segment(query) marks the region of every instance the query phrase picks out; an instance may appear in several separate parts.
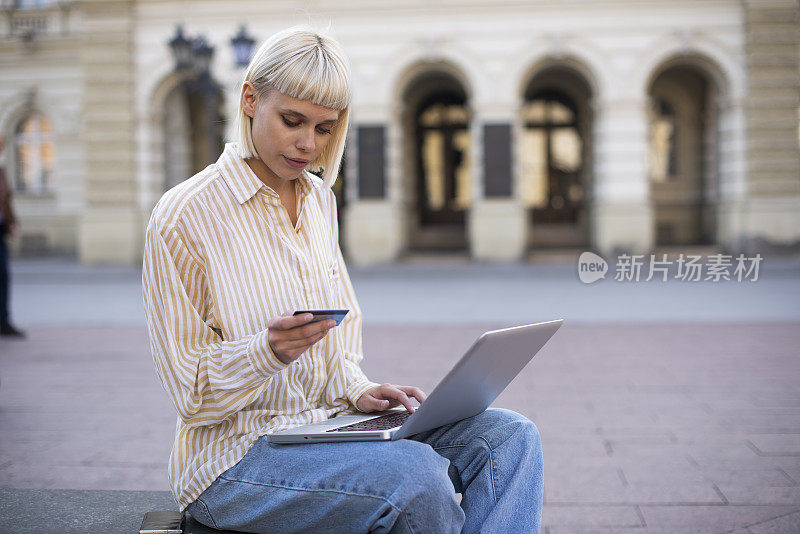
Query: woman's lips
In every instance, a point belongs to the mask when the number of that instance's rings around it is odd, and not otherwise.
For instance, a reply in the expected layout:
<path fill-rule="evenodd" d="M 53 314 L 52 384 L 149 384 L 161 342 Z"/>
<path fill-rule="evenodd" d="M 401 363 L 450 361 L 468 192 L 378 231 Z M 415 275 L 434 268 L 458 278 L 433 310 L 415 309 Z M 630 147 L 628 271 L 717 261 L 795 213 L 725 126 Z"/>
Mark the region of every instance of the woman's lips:
<path fill-rule="evenodd" d="M 294 168 L 302 168 L 308 165 L 309 161 L 307 160 L 302 160 L 289 158 L 285 156 L 282 156 L 286 159 L 287 164 Z"/>

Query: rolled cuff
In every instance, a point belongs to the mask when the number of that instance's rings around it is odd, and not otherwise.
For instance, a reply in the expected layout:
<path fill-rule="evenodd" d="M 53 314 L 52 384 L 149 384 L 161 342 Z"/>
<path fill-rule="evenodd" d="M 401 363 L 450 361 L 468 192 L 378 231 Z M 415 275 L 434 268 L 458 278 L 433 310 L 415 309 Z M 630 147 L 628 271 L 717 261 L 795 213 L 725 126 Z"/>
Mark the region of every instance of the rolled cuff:
<path fill-rule="evenodd" d="M 269 378 L 281 371 L 290 365 L 282 362 L 274 353 L 268 341 L 268 330 L 263 330 L 254 335 L 249 342 L 247 354 L 253 368 L 257 373 L 265 378 Z"/>
<path fill-rule="evenodd" d="M 356 403 L 359 398 L 368 390 L 372 388 L 381 385 L 364 379 L 355 382 L 348 387 L 345 392 L 346 397 L 354 409 L 357 410 Z"/>

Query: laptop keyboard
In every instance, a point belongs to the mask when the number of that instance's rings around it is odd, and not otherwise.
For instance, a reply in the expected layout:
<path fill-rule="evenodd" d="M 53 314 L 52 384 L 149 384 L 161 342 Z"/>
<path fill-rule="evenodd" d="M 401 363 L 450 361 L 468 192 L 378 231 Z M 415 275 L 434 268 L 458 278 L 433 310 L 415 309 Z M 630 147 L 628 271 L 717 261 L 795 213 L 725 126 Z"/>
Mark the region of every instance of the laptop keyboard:
<path fill-rule="evenodd" d="M 407 412 L 393 414 L 389 414 L 364 421 L 329 430 L 325 432 L 363 431 L 384 430 L 402 426 L 411 414 Z"/>

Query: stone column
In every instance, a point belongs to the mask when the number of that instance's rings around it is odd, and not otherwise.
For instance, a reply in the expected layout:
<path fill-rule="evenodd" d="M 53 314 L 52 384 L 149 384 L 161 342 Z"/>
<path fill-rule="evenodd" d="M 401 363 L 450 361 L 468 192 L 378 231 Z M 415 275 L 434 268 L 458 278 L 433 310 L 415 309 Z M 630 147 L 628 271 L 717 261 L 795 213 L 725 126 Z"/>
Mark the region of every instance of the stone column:
<path fill-rule="evenodd" d="M 790 245 L 800 242 L 800 152 L 798 144 L 798 110 L 800 103 L 800 8 L 795 0 L 747 0 L 746 4 L 746 58 L 748 74 L 748 101 L 746 107 L 749 169 L 747 183 L 748 195 L 742 246 L 752 249 L 760 244 Z"/>
<path fill-rule="evenodd" d="M 84 72 L 84 107 L 83 114 L 85 166 L 85 210 L 79 225 L 79 256 L 82 263 L 134 264 L 140 261 L 141 252 L 136 245 L 140 242 L 141 222 L 136 210 L 137 200 L 135 180 L 134 55 L 134 2 L 126 0 L 87 0 L 82 3 L 85 31 L 83 38 L 82 57 Z"/>
<path fill-rule="evenodd" d="M 525 253 L 527 224 L 526 212 L 515 192 L 514 182 L 515 150 L 513 120 L 509 109 L 505 116 L 478 119 L 472 131 L 477 133 L 477 139 L 472 143 L 475 147 L 478 161 L 473 167 L 476 171 L 475 178 L 480 185 L 477 189 L 468 218 L 468 234 L 472 259 L 487 261 L 519 261 Z"/>
<path fill-rule="evenodd" d="M 593 138 L 595 143 L 594 155 L 595 169 L 592 214 L 592 245 L 607 257 L 619 251 L 642 253 L 650 251 L 654 243 L 652 213 L 649 201 L 649 188 L 646 165 L 647 141 L 646 101 L 622 98 L 614 101 L 605 100 L 599 102 L 595 113 L 596 119 Z"/>
<path fill-rule="evenodd" d="M 349 142 L 346 176 L 351 193 L 344 219 L 344 236 L 349 258 L 353 263 L 362 265 L 391 262 L 398 257 L 402 246 L 402 214 L 399 205 L 390 201 L 387 194 L 387 163 L 388 129 L 386 125 L 381 123 L 363 123 L 354 125 Z"/>
<path fill-rule="evenodd" d="M 747 184 L 746 101 L 743 96 L 733 95 L 733 98 L 726 98 L 720 101 L 718 107 L 719 119 L 718 142 L 718 170 L 719 180 L 717 214 L 717 242 L 726 250 L 738 250 L 742 248 L 742 237 L 746 232 Z"/>

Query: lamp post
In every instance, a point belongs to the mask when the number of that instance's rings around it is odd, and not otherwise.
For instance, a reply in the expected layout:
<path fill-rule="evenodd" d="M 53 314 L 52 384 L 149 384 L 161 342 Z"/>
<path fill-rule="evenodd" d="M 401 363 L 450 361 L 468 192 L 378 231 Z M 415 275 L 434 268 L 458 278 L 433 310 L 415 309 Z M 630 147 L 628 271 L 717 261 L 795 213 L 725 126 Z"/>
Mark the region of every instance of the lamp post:
<path fill-rule="evenodd" d="M 236 64 L 240 67 L 244 67 L 249 64 L 253 51 L 253 47 L 255 43 L 255 39 L 248 35 L 245 26 L 241 25 L 238 33 L 230 41 L 233 48 Z"/>
<path fill-rule="evenodd" d="M 190 103 L 190 111 L 193 97 L 199 96 L 203 103 L 202 119 L 189 112 L 193 138 L 200 131 L 205 131 L 205 138 L 202 143 L 192 143 L 195 148 L 199 148 L 205 153 L 200 157 L 195 157 L 195 167 L 201 167 L 213 161 L 218 153 L 220 144 L 218 106 L 219 89 L 213 81 L 210 72 L 210 67 L 214 52 L 214 47 L 210 45 L 203 35 L 193 38 L 188 38 L 184 35 L 182 26 L 177 24 L 175 36 L 168 42 L 175 62 L 175 70 L 184 73 L 183 84 Z M 197 119 L 201 121 L 202 127 L 198 128 Z"/>

